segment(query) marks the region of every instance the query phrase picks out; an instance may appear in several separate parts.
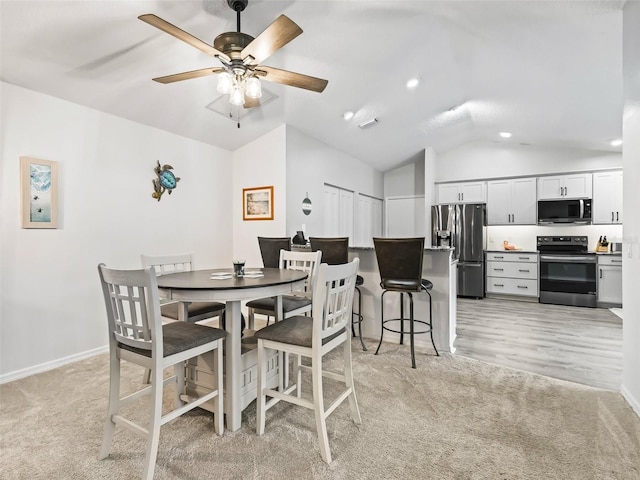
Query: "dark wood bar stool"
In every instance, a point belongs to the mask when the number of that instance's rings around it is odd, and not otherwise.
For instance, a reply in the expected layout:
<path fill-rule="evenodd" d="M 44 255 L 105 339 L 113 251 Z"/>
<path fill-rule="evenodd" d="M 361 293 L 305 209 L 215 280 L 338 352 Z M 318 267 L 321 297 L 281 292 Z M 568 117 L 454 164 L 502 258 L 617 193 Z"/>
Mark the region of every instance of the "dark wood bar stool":
<path fill-rule="evenodd" d="M 348 257 L 349 237 L 310 237 L 309 239 L 312 251 L 322 251 L 322 262 L 331 265 L 345 264 L 349 262 Z M 358 334 L 363 351 L 368 351 L 363 341 L 362 332 L 362 324 L 363 318 L 362 313 L 362 298 L 359 286 L 363 285 L 364 281 L 363 277 L 357 274 L 356 281 L 355 291 L 358 295 L 358 308 L 357 312 L 352 312 L 352 323 L 351 321 L 352 336 L 355 336 L 355 325 L 358 325 Z"/>
<path fill-rule="evenodd" d="M 379 352 L 385 330 L 400 334 L 400 344 L 403 344 L 405 329 L 405 322 L 409 322 L 409 331 L 412 368 L 416 368 L 415 358 L 414 337 L 417 334 L 429 333 L 436 355 L 439 356 L 433 337 L 432 299 L 430 291 L 434 288 L 432 282 L 422 277 L 424 250 L 424 237 L 417 238 L 373 238 L 381 280 L 380 286 L 384 290 L 381 296 L 381 337 L 375 355 Z M 426 292 L 429 296 L 429 321 L 414 319 L 413 293 Z M 400 317 L 384 320 L 384 295 L 389 292 L 400 292 Z M 404 293 L 409 297 L 409 317 L 404 317 Z M 416 331 L 415 326 L 416 322 L 423 329 Z M 399 325 L 399 330 L 395 328 Z"/>

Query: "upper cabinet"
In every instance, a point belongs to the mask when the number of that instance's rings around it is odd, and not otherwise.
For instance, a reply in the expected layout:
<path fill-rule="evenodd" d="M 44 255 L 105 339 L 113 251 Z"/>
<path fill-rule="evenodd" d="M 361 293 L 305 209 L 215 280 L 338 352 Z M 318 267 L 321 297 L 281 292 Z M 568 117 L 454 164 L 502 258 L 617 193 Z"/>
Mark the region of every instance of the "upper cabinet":
<path fill-rule="evenodd" d="M 610 172 L 601 172 L 593 174 L 593 204 L 592 208 L 593 212 L 592 222 L 595 224 L 623 224 L 622 208 L 623 200 L 623 182 L 622 171 L 612 171 Z"/>
<path fill-rule="evenodd" d="M 486 182 L 482 181 L 475 182 L 437 184 L 438 204 L 444 204 L 471 203 L 486 203 Z"/>
<path fill-rule="evenodd" d="M 574 174 L 555 176 L 538 177 L 538 200 L 588 198 L 592 197 L 592 173 L 578 173 Z"/>
<path fill-rule="evenodd" d="M 536 178 L 517 178 L 492 181 L 487 182 L 487 219 L 488 225 L 534 225 L 537 223 L 536 212 Z"/>

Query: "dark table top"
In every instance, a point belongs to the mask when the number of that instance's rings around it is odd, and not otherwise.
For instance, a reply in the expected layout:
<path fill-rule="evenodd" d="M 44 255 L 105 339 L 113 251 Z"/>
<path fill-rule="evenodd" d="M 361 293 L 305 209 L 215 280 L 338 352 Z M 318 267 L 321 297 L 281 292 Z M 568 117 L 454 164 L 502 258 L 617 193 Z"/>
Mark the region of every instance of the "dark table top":
<path fill-rule="evenodd" d="M 291 283 L 307 278 L 307 272 L 292 270 L 272 268 L 245 268 L 245 272 L 259 271 L 263 272 L 264 276 L 252 278 L 253 277 L 233 277 L 226 279 L 219 279 L 211 278 L 211 274 L 216 273 L 233 273 L 233 268 L 226 269 L 217 269 L 197 270 L 165 274 L 158 277 L 158 286 L 162 288 L 200 290 L 220 290 L 239 289 L 258 288 Z"/>

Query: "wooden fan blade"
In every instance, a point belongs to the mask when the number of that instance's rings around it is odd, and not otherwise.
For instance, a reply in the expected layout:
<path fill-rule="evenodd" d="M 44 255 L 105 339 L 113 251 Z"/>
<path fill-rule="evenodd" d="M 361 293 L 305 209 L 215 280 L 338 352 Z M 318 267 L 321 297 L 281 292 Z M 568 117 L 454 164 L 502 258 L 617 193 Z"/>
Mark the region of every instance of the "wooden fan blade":
<path fill-rule="evenodd" d="M 161 77 L 153 78 L 154 81 L 165 84 L 171 83 L 184 80 L 217 74 L 226 70 L 220 67 L 211 67 L 209 68 L 201 69 L 192 71 L 175 74 Z"/>
<path fill-rule="evenodd" d="M 260 102 L 258 98 L 252 98 L 245 96 L 243 107 L 246 109 L 250 108 L 254 108 L 260 106 Z"/>
<path fill-rule="evenodd" d="M 318 92 L 323 92 L 329 81 L 323 79 L 271 67 L 259 65 L 254 72 L 266 80 L 273 82 Z"/>
<path fill-rule="evenodd" d="M 138 17 L 141 20 L 179 39 L 213 57 L 219 57 L 227 62 L 231 61 L 229 57 L 212 46 L 192 35 L 184 31 L 170 23 L 153 14 L 145 14 Z"/>
<path fill-rule="evenodd" d="M 254 59 L 246 63 L 254 64 L 259 64 L 276 51 L 288 43 L 303 32 L 301 28 L 294 22 L 284 15 L 281 15 L 243 49 L 240 56 L 243 60 L 250 56 Z"/>

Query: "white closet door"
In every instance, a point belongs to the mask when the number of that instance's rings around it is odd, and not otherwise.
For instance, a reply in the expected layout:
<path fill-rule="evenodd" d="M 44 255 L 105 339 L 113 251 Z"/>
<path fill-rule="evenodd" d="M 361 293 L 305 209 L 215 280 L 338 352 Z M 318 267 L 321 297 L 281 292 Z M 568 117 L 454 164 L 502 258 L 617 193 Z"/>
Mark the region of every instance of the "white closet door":
<path fill-rule="evenodd" d="M 331 236 L 329 237 L 339 236 L 339 231 L 340 227 L 339 218 L 340 210 L 339 205 L 340 197 L 338 188 L 324 184 L 324 236 Z"/>
<path fill-rule="evenodd" d="M 349 244 L 353 245 L 354 225 L 354 192 L 340 189 L 339 210 L 339 232 L 338 236 L 345 237 L 349 237 L 350 241 Z"/>

